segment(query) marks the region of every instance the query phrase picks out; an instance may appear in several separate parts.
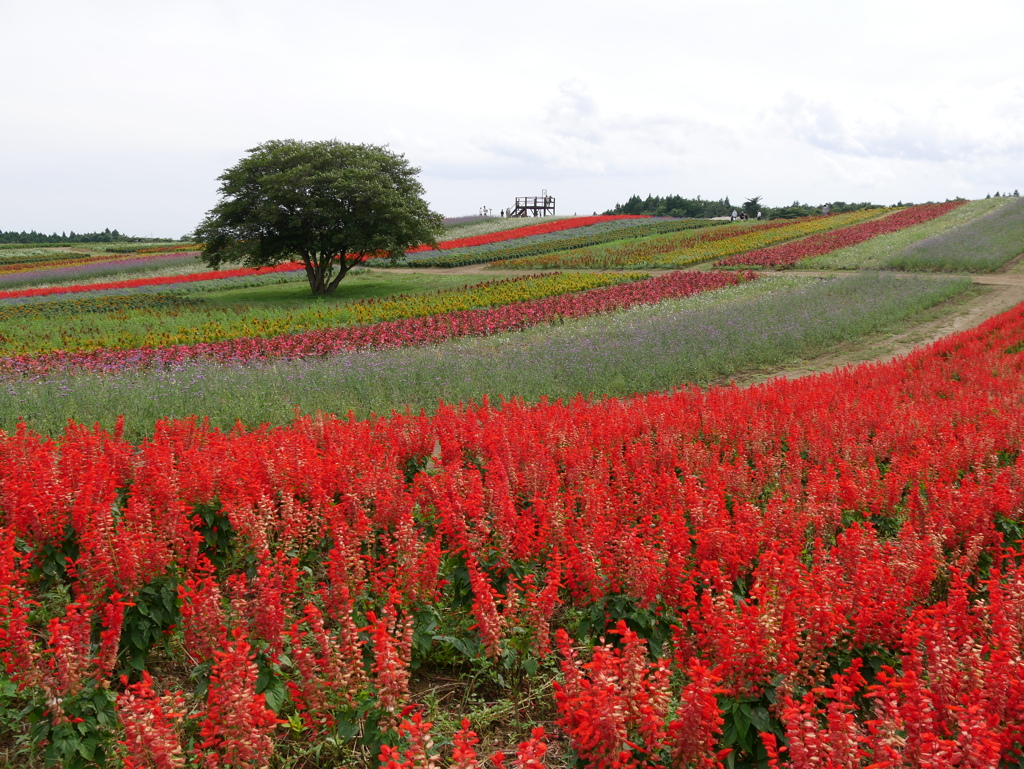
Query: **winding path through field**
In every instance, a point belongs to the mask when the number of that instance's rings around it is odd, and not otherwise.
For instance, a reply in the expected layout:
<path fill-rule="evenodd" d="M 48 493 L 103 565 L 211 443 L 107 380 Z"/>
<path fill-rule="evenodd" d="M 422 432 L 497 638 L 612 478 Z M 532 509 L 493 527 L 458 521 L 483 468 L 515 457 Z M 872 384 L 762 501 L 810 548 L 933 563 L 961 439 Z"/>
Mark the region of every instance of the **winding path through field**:
<path fill-rule="evenodd" d="M 790 379 L 833 370 L 847 365 L 870 361 L 887 361 L 952 334 L 974 328 L 989 318 L 1024 302 L 1024 263 L 1019 256 L 1004 272 L 968 275 L 974 284 L 990 289 L 966 299 L 955 298 L 928 313 L 940 312 L 940 316 L 912 324 L 899 333 L 875 335 L 840 347 L 830 354 L 809 359 L 783 369 L 754 375 L 733 377 L 733 381 L 738 385 L 753 384 L 782 376 Z M 835 275 L 852 274 L 848 272 L 787 271 L 791 274 L 825 277 Z"/>

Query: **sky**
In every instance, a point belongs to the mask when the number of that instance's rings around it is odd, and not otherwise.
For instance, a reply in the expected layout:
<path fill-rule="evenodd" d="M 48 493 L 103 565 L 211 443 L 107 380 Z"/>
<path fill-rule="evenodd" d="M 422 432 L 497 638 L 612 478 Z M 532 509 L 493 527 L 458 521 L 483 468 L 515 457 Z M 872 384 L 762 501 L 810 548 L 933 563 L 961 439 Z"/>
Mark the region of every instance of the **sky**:
<path fill-rule="evenodd" d="M 553 195 L 560 215 L 600 213 L 637 193 L 742 201 L 758 195 L 770 206 L 831 201 L 891 203 L 983 197 L 1024 187 L 1024 56 L 1019 45 L 1024 6 L 1020 0 L 848 0 L 838 3 L 803 0 L 630 0 L 549 0 L 539 3 L 397 0 L 177 0 L 165 3 L 114 0 L 0 0 L 0 231 L 89 232 L 111 228 L 132 235 L 176 238 L 189 234 L 218 199 L 218 176 L 259 143 L 273 139 L 336 140 L 386 145 L 418 167 L 430 208 L 451 217 L 510 207 L 517 196 Z"/>

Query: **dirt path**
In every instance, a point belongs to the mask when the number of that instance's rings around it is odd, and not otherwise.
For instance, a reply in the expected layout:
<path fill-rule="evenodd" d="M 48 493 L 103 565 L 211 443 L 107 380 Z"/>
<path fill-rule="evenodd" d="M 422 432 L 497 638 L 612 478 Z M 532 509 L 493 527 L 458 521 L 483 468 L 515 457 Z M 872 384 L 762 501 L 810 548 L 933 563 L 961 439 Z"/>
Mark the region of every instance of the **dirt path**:
<path fill-rule="evenodd" d="M 1024 263 L 1020 257 L 999 273 L 969 275 L 973 283 L 983 290 L 967 298 L 955 298 L 925 313 L 927 319 L 914 324 L 898 333 L 871 336 L 841 346 L 830 354 L 805 360 L 778 370 L 736 376 L 729 380 L 740 386 L 754 384 L 780 377 L 791 379 L 841 368 L 847 365 L 870 361 L 884 362 L 936 341 L 948 335 L 976 327 L 989 318 L 1008 310 L 1024 301 Z M 827 276 L 853 273 L 796 271 L 789 271 L 790 275 Z"/>

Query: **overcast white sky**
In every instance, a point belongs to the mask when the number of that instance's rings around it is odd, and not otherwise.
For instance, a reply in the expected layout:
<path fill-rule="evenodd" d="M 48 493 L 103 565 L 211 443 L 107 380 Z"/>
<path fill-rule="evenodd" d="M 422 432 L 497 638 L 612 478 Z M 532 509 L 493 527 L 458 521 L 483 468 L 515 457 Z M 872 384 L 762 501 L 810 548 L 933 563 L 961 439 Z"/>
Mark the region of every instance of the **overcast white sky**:
<path fill-rule="evenodd" d="M 0 230 L 93 231 L 111 227 L 133 235 L 180 236 L 190 231 L 217 200 L 217 176 L 254 146 L 269 139 L 326 139 L 387 144 L 419 167 L 429 203 L 446 216 L 466 215 L 548 189 L 563 214 L 600 212 L 636 193 L 742 200 L 759 194 L 768 205 L 841 200 L 889 203 L 977 196 L 1024 187 L 1024 1 L 852 0 L 837 2 L 802 0 L 619 0 L 558 0 L 493 2 L 398 0 L 172 0 L 0 0 Z"/>

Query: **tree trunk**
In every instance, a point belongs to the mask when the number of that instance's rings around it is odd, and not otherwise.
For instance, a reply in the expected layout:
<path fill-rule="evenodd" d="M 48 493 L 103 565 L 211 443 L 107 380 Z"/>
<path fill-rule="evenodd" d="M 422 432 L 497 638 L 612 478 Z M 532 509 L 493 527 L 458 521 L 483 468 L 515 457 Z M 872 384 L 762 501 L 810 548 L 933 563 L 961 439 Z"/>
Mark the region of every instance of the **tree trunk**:
<path fill-rule="evenodd" d="M 352 265 L 347 258 L 347 254 L 343 254 L 338 264 L 334 264 L 334 255 L 329 255 L 304 252 L 301 254 L 307 278 L 313 296 L 325 296 L 333 293 Z M 337 267 L 337 274 L 333 271 Z"/>
<path fill-rule="evenodd" d="M 343 258 L 338 266 L 338 273 L 329 283 L 326 288 L 325 294 L 332 294 L 347 273 L 350 267 L 347 261 Z"/>

